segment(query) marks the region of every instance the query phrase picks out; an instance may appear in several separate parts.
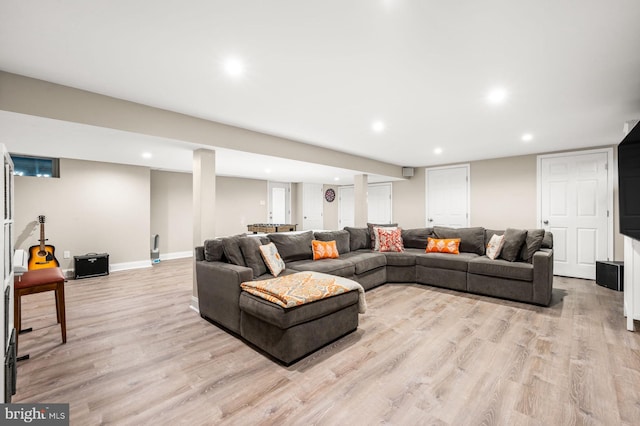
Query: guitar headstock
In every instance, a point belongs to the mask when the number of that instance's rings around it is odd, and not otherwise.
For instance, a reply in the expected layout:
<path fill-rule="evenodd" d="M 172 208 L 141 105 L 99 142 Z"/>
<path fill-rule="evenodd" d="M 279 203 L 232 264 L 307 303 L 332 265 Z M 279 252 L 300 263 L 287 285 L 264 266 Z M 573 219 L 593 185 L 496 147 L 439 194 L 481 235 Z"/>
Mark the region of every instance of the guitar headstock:
<path fill-rule="evenodd" d="M 45 222 L 45 215 L 39 215 L 38 217 L 38 221 L 40 224 L 44 224 Z"/>

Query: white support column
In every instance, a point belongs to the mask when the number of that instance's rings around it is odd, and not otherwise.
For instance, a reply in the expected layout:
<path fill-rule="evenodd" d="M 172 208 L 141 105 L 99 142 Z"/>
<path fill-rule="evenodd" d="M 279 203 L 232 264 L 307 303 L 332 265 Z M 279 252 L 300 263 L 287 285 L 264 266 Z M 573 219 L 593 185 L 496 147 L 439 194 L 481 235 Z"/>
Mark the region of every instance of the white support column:
<path fill-rule="evenodd" d="M 199 149 L 193 152 L 193 247 L 202 245 L 205 239 L 211 238 L 215 238 L 216 183 L 215 151 L 206 149 Z M 194 263 L 192 306 L 197 311 L 197 287 L 195 269 Z"/>
<path fill-rule="evenodd" d="M 640 242 L 631 238 L 624 236 L 624 307 L 627 320 L 627 330 L 631 331 L 635 331 L 634 323 L 634 319 L 640 320 Z"/>
<path fill-rule="evenodd" d="M 354 176 L 354 223 L 355 227 L 365 227 L 368 221 L 368 175 L 365 174 L 361 175 Z"/>

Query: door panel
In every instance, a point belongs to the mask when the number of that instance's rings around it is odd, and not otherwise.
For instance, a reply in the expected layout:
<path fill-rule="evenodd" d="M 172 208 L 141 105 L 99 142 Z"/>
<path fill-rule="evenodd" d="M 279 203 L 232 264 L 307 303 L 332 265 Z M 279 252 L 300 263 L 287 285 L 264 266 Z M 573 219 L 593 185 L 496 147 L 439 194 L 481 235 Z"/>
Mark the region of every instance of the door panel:
<path fill-rule="evenodd" d="M 314 184 L 304 183 L 303 186 L 303 230 L 321 230 L 324 228 L 323 217 L 323 188 L 322 184 Z"/>
<path fill-rule="evenodd" d="M 540 199 L 542 226 L 554 233 L 554 272 L 559 275 L 591 279 L 595 279 L 595 260 L 608 260 L 608 185 L 607 154 L 603 152 L 541 158 L 541 201 Z"/>
<path fill-rule="evenodd" d="M 283 224 L 287 224 L 291 222 L 290 199 L 290 184 L 277 182 L 268 182 L 269 215 L 268 220 L 269 223 Z"/>
<path fill-rule="evenodd" d="M 469 222 L 469 166 L 456 166 L 447 168 L 427 169 L 426 174 L 427 226 L 440 226 L 463 227 L 468 226 Z"/>
<path fill-rule="evenodd" d="M 368 195 L 367 199 L 368 203 L 368 223 L 384 224 L 392 223 L 392 210 L 391 187 L 391 183 L 387 183 L 383 184 L 376 184 L 368 185 Z"/>

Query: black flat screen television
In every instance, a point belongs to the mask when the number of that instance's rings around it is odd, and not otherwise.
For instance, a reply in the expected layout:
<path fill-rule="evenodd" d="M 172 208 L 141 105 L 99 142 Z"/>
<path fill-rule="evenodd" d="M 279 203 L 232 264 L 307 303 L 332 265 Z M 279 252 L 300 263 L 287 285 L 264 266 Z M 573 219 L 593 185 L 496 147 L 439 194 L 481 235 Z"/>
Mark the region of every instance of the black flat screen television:
<path fill-rule="evenodd" d="M 619 187 L 619 201 L 620 233 L 640 241 L 640 124 L 636 124 L 618 146 L 618 165 Z"/>

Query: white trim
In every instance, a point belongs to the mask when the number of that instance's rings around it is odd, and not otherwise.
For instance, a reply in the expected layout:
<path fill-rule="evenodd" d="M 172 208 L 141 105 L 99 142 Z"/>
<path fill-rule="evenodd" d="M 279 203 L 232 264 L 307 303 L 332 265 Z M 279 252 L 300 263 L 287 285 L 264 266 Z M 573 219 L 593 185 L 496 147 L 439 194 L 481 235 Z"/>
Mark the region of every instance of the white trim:
<path fill-rule="evenodd" d="M 538 155 L 537 158 L 537 220 L 537 226 L 543 228 L 542 220 L 541 203 L 542 190 L 541 186 L 542 168 L 541 163 L 543 159 L 566 157 L 572 157 L 580 155 L 586 155 L 603 153 L 607 154 L 607 208 L 609 212 L 607 219 L 607 231 L 608 235 L 607 248 L 607 252 L 608 260 L 614 260 L 614 181 L 617 177 L 617 163 L 614 163 L 613 148 L 600 148 L 585 150 L 571 151 L 559 153 Z"/>
<path fill-rule="evenodd" d="M 199 302 L 197 297 L 193 296 L 191 297 L 191 301 L 189 305 L 189 308 L 193 310 L 197 313 L 199 314 Z"/>
<path fill-rule="evenodd" d="M 467 193 L 467 222 L 466 226 L 469 227 L 471 222 L 471 205 L 470 188 L 471 178 L 470 167 L 470 163 L 463 163 L 454 165 L 431 167 L 426 167 L 425 170 L 425 223 L 426 227 L 430 227 L 428 215 L 428 200 L 429 198 L 427 193 L 428 189 L 428 172 L 432 170 L 443 170 L 463 167 L 466 168 L 467 178 L 467 185 L 466 189 Z"/>
<path fill-rule="evenodd" d="M 160 257 L 161 260 L 170 260 L 177 259 L 188 258 L 193 256 L 193 251 L 189 250 L 190 251 L 183 251 L 164 254 L 165 255 L 161 254 Z"/>
<path fill-rule="evenodd" d="M 145 268 L 151 267 L 152 265 L 150 260 L 142 260 L 144 261 L 139 261 L 127 262 L 111 264 L 109 268 L 110 272 L 114 272 L 126 270 Z"/>

